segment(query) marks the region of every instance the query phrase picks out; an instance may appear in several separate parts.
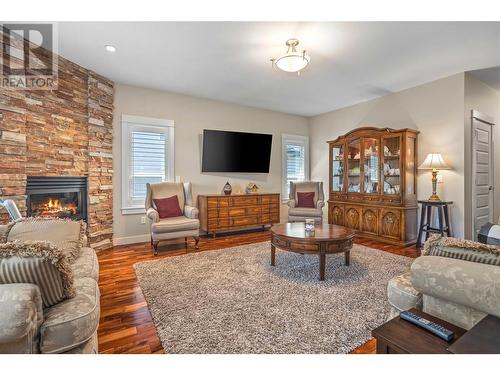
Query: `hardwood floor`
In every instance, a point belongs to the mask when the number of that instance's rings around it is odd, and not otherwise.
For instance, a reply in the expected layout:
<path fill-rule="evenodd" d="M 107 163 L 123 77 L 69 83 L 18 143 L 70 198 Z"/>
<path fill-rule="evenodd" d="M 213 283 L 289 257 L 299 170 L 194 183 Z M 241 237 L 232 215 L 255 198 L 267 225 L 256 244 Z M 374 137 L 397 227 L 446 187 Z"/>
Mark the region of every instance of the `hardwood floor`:
<path fill-rule="evenodd" d="M 189 251 L 194 251 L 194 240 L 189 242 L 188 250 L 184 248 L 184 240 L 172 245 L 160 245 L 158 257 L 153 256 L 149 243 L 120 246 L 99 253 L 100 276 L 99 281 L 101 296 L 101 317 L 98 331 L 99 353 L 164 353 L 150 314 L 135 275 L 133 264 L 138 262 L 172 256 L 182 255 Z M 262 232 L 247 232 L 234 234 L 220 235 L 216 238 L 202 237 L 200 241 L 200 251 L 213 250 L 270 240 L 270 232 L 267 230 Z M 413 246 L 404 248 L 369 240 L 358 239 L 356 243 L 386 251 L 392 253 L 416 258 L 420 252 Z M 373 339 L 352 352 L 358 354 L 375 353 L 375 340 Z"/>

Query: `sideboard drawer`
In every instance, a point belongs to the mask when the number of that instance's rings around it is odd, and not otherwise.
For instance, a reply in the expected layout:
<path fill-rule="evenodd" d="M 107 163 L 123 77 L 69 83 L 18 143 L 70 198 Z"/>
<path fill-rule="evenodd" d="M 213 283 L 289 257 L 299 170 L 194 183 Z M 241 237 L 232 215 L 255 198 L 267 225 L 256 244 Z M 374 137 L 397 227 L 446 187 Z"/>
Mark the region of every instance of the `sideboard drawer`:
<path fill-rule="evenodd" d="M 232 207 L 228 209 L 228 212 L 230 217 L 241 216 L 245 216 L 246 212 L 246 211 L 245 207 L 232 208 Z"/>
<path fill-rule="evenodd" d="M 215 208 L 224 207 L 228 207 L 229 205 L 229 197 L 222 197 L 212 198 L 212 197 L 207 199 L 207 204 L 209 208 Z"/>
<path fill-rule="evenodd" d="M 245 211 L 246 211 L 246 215 L 260 215 L 262 212 L 262 207 L 260 206 L 250 206 L 252 207 L 247 207 Z"/>
<path fill-rule="evenodd" d="M 230 223 L 230 222 L 229 218 L 220 218 L 218 219 L 209 219 L 208 222 L 208 230 L 212 230 L 228 228 Z"/>
<path fill-rule="evenodd" d="M 219 216 L 219 210 L 218 210 L 215 208 L 209 208 L 207 211 L 207 215 L 209 219 L 216 218 Z"/>
<path fill-rule="evenodd" d="M 243 206 L 258 205 L 259 203 L 259 197 L 257 196 L 239 196 L 235 197 L 232 197 L 230 201 L 230 205 L 233 206 Z"/>
<path fill-rule="evenodd" d="M 267 196 L 262 196 L 262 204 L 268 205 L 271 204 L 278 205 L 279 203 L 279 196 L 277 195 L 265 195 Z"/>
<path fill-rule="evenodd" d="M 265 223 L 270 224 L 274 224 L 279 223 L 279 214 L 271 214 L 273 215 L 267 214 L 263 214 L 262 217 L 262 222 Z"/>
<path fill-rule="evenodd" d="M 215 208 L 215 210 L 218 206 L 218 199 L 216 198 L 209 198 L 206 200 L 208 208 Z"/>
<path fill-rule="evenodd" d="M 261 218 L 258 216 L 244 216 L 240 217 L 232 218 L 231 219 L 230 221 L 232 226 L 244 226 L 261 224 Z"/>

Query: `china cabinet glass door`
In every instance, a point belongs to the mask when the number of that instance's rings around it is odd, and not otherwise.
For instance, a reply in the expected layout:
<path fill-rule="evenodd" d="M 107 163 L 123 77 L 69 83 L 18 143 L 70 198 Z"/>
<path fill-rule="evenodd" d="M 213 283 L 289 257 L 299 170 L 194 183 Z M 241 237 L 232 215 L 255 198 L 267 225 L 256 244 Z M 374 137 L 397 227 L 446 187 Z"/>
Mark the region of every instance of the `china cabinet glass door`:
<path fill-rule="evenodd" d="M 401 145 L 401 141 L 400 137 L 387 137 L 383 139 L 384 146 L 383 153 L 383 176 L 384 180 L 383 185 L 383 194 L 399 195 L 401 188 L 401 173 L 400 169 Z"/>
<path fill-rule="evenodd" d="M 343 176 L 344 170 L 344 148 L 343 144 L 338 146 L 333 146 L 332 149 L 332 184 L 331 184 L 333 192 L 339 192 L 343 191 L 343 184 L 344 180 Z"/>
<path fill-rule="evenodd" d="M 380 174 L 379 169 L 379 140 L 376 138 L 364 138 L 363 141 L 364 158 L 363 159 L 363 172 L 364 176 L 363 189 L 364 193 L 379 193 L 379 178 Z"/>
<path fill-rule="evenodd" d="M 360 172 L 361 144 L 359 139 L 351 141 L 348 145 L 348 149 L 347 160 L 348 164 L 347 177 L 347 181 L 348 185 L 347 188 L 348 192 L 360 192 L 360 185 L 361 181 L 360 176 Z"/>
<path fill-rule="evenodd" d="M 406 192 L 407 196 L 416 195 L 416 172 L 417 174 L 415 162 L 416 148 L 415 138 L 407 137 L 407 147 L 406 156 L 407 154 L 406 161 L 407 165 L 406 166 Z"/>

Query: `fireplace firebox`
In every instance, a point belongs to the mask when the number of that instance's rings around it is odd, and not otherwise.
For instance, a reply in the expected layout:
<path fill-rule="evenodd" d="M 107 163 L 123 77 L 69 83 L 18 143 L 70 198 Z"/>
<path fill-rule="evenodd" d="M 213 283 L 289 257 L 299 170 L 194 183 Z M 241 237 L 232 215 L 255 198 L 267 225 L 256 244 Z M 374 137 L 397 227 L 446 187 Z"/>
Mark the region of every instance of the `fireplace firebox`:
<path fill-rule="evenodd" d="M 63 176 L 27 176 L 27 215 L 33 217 L 50 217 L 67 218 L 77 220 L 83 220 L 87 221 L 87 177 Z"/>

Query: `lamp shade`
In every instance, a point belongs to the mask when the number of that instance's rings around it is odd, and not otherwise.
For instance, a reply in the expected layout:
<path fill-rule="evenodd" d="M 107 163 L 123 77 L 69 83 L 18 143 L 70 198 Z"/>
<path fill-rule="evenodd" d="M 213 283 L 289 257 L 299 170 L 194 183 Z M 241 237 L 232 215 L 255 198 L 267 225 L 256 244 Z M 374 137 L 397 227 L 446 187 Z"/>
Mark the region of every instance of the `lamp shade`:
<path fill-rule="evenodd" d="M 301 51 L 297 51 L 297 47 L 299 44 L 299 39 L 289 39 L 286 43 L 288 48 L 286 53 L 280 57 L 275 59 L 271 59 L 271 61 L 275 67 L 283 71 L 291 73 L 299 72 L 303 69 L 309 64 L 310 60 L 309 56 L 305 50 Z"/>
<path fill-rule="evenodd" d="M 423 169 L 440 170 L 451 169 L 444 161 L 441 154 L 439 153 L 429 153 L 422 164 L 417 168 L 419 169 Z"/>

